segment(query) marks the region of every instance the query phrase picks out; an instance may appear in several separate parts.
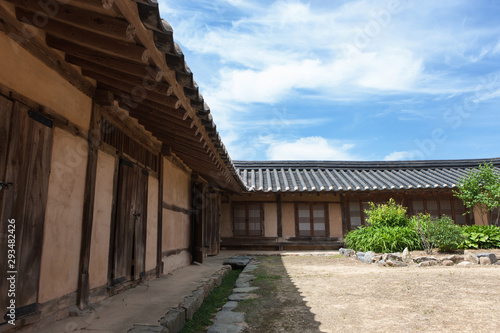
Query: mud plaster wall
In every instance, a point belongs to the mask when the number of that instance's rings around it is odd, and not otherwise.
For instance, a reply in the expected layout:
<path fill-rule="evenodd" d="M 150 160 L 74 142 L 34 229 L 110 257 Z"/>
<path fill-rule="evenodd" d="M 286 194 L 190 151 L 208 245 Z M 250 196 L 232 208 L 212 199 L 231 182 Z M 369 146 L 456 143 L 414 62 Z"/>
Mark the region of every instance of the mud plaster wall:
<path fill-rule="evenodd" d="M 187 172 L 167 159 L 164 159 L 164 167 L 163 190 L 163 201 L 168 204 L 176 206 L 185 209 L 191 209 L 191 175 Z"/>
<path fill-rule="evenodd" d="M 90 98 L 82 93 L 39 60 L 28 52 L 18 44 L 10 39 L 2 32 L 0 32 L 0 49 L 2 54 L 0 64 L 0 82 L 8 87 L 40 104 L 53 110 L 84 129 L 88 129 L 90 120 L 92 102 Z M 4 10 L 1 5 L 0 10 Z"/>
<path fill-rule="evenodd" d="M 221 206 L 221 222 L 220 229 L 221 237 L 232 237 L 233 235 L 232 229 L 231 212 L 231 207 L 229 203 L 222 203 Z"/>
<path fill-rule="evenodd" d="M 92 231 L 90 252 L 89 273 L 89 284 L 91 289 L 97 287 L 107 284 L 109 246 L 113 196 L 113 182 L 115 167 L 115 157 L 98 150 L 94 206 Z"/>
<path fill-rule="evenodd" d="M 190 242 L 190 217 L 186 214 L 165 209 L 163 211 L 163 226 L 162 251 L 175 250 L 180 249 L 184 249 L 189 248 Z"/>
<path fill-rule="evenodd" d="M 146 271 L 156 268 L 157 250 L 157 246 L 158 216 L 158 188 L 159 184 L 158 179 L 151 176 L 149 176 L 148 181 L 148 196 L 147 219 L 146 247 Z"/>
<path fill-rule="evenodd" d="M 295 221 L 294 204 L 292 203 L 282 203 L 282 228 L 283 236 L 285 239 L 291 237 L 295 237 Z"/>
<path fill-rule="evenodd" d="M 263 204 L 264 214 L 265 232 L 264 236 L 267 237 L 277 237 L 277 204 L 275 203 L 265 203 Z"/>
<path fill-rule="evenodd" d="M 330 237 L 343 237 L 342 222 L 342 212 L 340 203 L 329 203 L 328 205 L 329 219 L 330 233 Z"/>
<path fill-rule="evenodd" d="M 78 271 L 80 255 L 83 206 L 87 160 L 87 142 L 55 127 L 51 163 L 51 173 L 49 179 L 48 196 L 44 230 L 44 238 L 42 252 L 39 291 L 39 302 L 42 303 L 76 291 L 78 279 Z"/>
<path fill-rule="evenodd" d="M 177 269 L 185 266 L 190 265 L 190 264 L 192 260 L 191 254 L 187 251 L 181 251 L 179 254 L 166 257 L 165 256 L 162 260 L 164 269 L 163 270 L 163 274 L 168 274 Z"/>

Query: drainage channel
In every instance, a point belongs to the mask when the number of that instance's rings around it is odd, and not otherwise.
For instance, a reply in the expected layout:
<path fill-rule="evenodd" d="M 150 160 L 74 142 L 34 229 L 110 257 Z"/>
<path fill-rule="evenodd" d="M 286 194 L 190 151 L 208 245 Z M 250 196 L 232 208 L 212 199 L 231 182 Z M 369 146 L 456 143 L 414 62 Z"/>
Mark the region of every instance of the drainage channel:
<path fill-rule="evenodd" d="M 224 261 L 224 265 L 230 265 L 234 269 L 243 269 L 235 283 L 235 287 L 232 294 L 229 296 L 228 301 L 216 315 L 212 326 L 208 328 L 207 333 L 235 333 L 244 332 L 247 326 L 245 322 L 244 313 L 234 312 L 233 310 L 238 306 L 238 302 L 259 297 L 253 293 L 259 287 L 253 287 L 250 285 L 255 276 L 251 274 L 257 268 L 259 263 L 255 257 L 243 256 L 235 256 Z"/>

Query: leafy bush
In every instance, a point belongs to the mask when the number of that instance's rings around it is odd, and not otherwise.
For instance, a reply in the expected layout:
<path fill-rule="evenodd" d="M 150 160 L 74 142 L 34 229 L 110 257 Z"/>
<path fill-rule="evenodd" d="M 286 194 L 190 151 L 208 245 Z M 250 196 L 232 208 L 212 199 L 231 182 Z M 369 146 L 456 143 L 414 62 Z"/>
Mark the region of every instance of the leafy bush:
<path fill-rule="evenodd" d="M 456 225 L 450 217 L 444 215 L 440 218 L 434 218 L 429 214 L 418 214 L 417 216 L 413 216 L 410 221 L 410 224 L 418 234 L 420 239 L 420 243 L 423 249 L 429 254 L 431 254 L 434 247 L 438 247 L 440 251 L 451 251 L 457 249 L 462 244 L 464 237 L 460 226 Z"/>
<path fill-rule="evenodd" d="M 345 238 L 345 242 L 348 247 L 357 251 L 373 251 L 378 253 L 393 252 L 398 252 L 403 251 L 406 246 L 410 250 L 416 250 L 421 248 L 420 246 L 419 237 L 415 229 L 409 226 L 396 226 L 392 227 L 384 226 L 377 227 L 371 226 L 361 227 L 348 233 Z"/>
<path fill-rule="evenodd" d="M 432 221 L 432 225 L 431 232 L 434 233 L 434 244 L 438 247 L 440 251 L 449 251 L 456 250 L 463 242 L 464 238 L 461 227 L 455 224 L 453 220 L 449 217 L 444 215 L 440 218 L 436 219 Z"/>
<path fill-rule="evenodd" d="M 402 227 L 408 225 L 409 220 L 406 214 L 407 208 L 403 206 L 398 204 L 391 198 L 387 204 L 379 204 L 377 205 L 370 201 L 370 209 L 366 210 L 365 211 L 369 225 L 373 227 L 393 227 L 398 226 Z"/>
<path fill-rule="evenodd" d="M 462 231 L 465 238 L 463 242 L 460 246 L 460 248 L 469 249 L 473 248 L 476 249 L 480 248 L 483 249 L 496 248 L 500 248 L 500 227 L 489 225 L 491 226 L 479 225 L 474 225 L 470 226 L 463 226 Z"/>

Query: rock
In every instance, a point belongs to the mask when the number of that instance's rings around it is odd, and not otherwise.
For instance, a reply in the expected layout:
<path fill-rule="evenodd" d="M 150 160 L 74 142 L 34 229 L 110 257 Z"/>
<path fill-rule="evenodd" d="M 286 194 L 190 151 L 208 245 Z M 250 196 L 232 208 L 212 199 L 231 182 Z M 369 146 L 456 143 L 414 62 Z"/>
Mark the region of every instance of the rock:
<path fill-rule="evenodd" d="M 430 266 L 430 262 L 428 261 L 424 262 L 422 262 L 418 264 L 418 267 L 426 266 Z"/>
<path fill-rule="evenodd" d="M 480 257 L 479 260 L 480 260 L 480 264 L 483 265 L 490 265 L 492 264 L 491 261 L 489 257 Z"/>
<path fill-rule="evenodd" d="M 241 313 L 229 311 L 219 311 L 216 315 L 214 321 L 214 323 L 223 324 L 233 324 L 240 323 L 244 322 L 244 313 Z"/>
<path fill-rule="evenodd" d="M 453 254 L 454 255 L 449 255 L 441 258 L 442 261 L 449 260 L 453 261 L 454 263 L 458 263 L 463 261 L 464 260 L 463 256 L 461 256 Z"/>
<path fill-rule="evenodd" d="M 373 261 L 373 259 L 376 254 L 376 253 L 372 251 L 367 251 L 369 252 L 366 252 L 363 259 L 364 263 L 371 264 Z"/>
<path fill-rule="evenodd" d="M 377 255 L 375 256 L 374 256 L 372 261 L 373 263 L 377 263 L 382 260 L 382 255 Z"/>
<path fill-rule="evenodd" d="M 169 333 L 169 330 L 165 327 L 161 326 L 157 326 L 142 324 L 134 324 L 133 328 L 128 330 L 127 332 L 130 333 Z"/>
<path fill-rule="evenodd" d="M 412 258 L 411 254 L 408 249 L 409 248 L 405 248 L 402 254 L 402 258 L 404 262 L 408 263 L 412 263 Z"/>
<path fill-rule="evenodd" d="M 245 288 L 250 287 L 250 281 L 251 281 L 256 277 L 254 276 L 249 274 L 241 273 L 235 283 L 236 288 Z"/>
<path fill-rule="evenodd" d="M 386 262 L 386 266 L 393 267 L 403 267 L 407 266 L 407 264 L 401 261 L 394 260 L 387 260 Z"/>
<path fill-rule="evenodd" d="M 233 294 L 228 297 L 228 300 L 231 301 L 240 301 L 252 299 L 258 298 L 258 295 L 254 294 L 244 293 L 239 293 L 237 294 Z"/>
<path fill-rule="evenodd" d="M 388 260 L 395 261 L 403 261 L 403 259 L 400 253 L 385 253 L 384 255 L 383 253 L 382 260 L 383 260 L 387 262 Z"/>
<path fill-rule="evenodd" d="M 490 260 L 491 264 L 497 263 L 498 259 L 494 253 L 479 253 L 481 254 L 477 254 L 478 259 L 479 258 L 488 257 Z"/>
<path fill-rule="evenodd" d="M 475 264 L 469 261 L 464 261 L 459 263 L 458 262 L 457 266 L 472 266 Z"/>
<path fill-rule="evenodd" d="M 232 269 L 240 269 L 245 267 L 249 263 L 252 258 L 247 256 L 234 256 L 230 258 L 225 260 L 223 263 L 225 265 L 231 265 Z"/>
<path fill-rule="evenodd" d="M 233 310 L 238 306 L 238 302 L 236 301 L 228 301 L 223 305 L 222 310 L 228 311 L 232 311 Z"/>
<path fill-rule="evenodd" d="M 214 324 L 208 328 L 207 333 L 240 333 L 245 331 L 246 327 L 242 325 L 221 324 Z"/>
<path fill-rule="evenodd" d="M 384 260 L 380 260 L 377 262 L 377 266 L 385 267 L 386 266 L 386 262 Z"/>
<path fill-rule="evenodd" d="M 260 288 L 258 287 L 248 287 L 244 288 L 235 288 L 233 289 L 233 293 L 248 293 L 256 290 Z"/>
<path fill-rule="evenodd" d="M 339 254 L 344 255 L 345 255 L 345 250 L 347 249 L 341 248 L 339 250 Z"/>
<path fill-rule="evenodd" d="M 478 259 L 477 255 L 469 251 L 464 251 L 464 260 L 472 263 L 477 264 L 479 263 L 479 259 Z"/>
<path fill-rule="evenodd" d="M 356 251 L 355 250 L 347 249 L 344 251 L 344 255 L 347 257 L 351 257 L 356 255 Z"/>
<path fill-rule="evenodd" d="M 432 256 L 423 256 L 415 258 L 412 260 L 416 263 L 420 263 L 419 264 L 423 262 L 435 262 L 439 263 L 440 261 L 440 260 Z"/>
<path fill-rule="evenodd" d="M 443 260 L 442 263 L 442 265 L 447 266 L 452 266 L 454 265 L 454 261 L 450 260 Z"/>
<path fill-rule="evenodd" d="M 356 255 L 356 259 L 362 261 L 363 263 L 365 254 L 364 252 L 357 252 Z"/>
<path fill-rule="evenodd" d="M 178 332 L 183 328 L 186 316 L 185 313 L 185 309 L 172 309 L 162 318 L 160 320 L 160 325 L 165 327 L 169 330 L 167 331 L 170 332 L 177 333 Z"/>

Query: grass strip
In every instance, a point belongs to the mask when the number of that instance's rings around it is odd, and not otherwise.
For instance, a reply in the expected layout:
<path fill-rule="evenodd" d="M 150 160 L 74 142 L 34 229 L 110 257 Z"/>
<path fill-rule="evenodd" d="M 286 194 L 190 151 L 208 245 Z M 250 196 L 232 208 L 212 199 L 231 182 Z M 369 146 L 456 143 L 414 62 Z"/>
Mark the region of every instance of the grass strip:
<path fill-rule="evenodd" d="M 192 319 L 186 321 L 182 330 L 181 333 L 190 333 L 194 332 L 197 333 L 206 332 L 206 329 L 211 325 L 216 313 L 217 313 L 228 300 L 228 297 L 231 295 L 237 279 L 242 270 L 231 270 L 223 279 L 221 285 L 213 290 L 205 299 L 202 305 L 195 313 Z"/>

